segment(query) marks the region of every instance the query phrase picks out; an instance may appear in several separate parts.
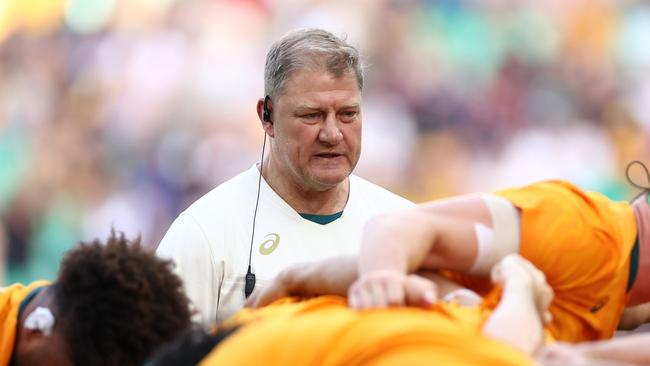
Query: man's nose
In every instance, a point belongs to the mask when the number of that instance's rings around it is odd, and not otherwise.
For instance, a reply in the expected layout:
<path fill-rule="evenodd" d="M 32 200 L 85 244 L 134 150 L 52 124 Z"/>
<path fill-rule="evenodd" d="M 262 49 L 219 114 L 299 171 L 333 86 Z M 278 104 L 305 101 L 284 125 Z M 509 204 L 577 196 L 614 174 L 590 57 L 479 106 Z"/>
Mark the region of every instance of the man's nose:
<path fill-rule="evenodd" d="M 336 119 L 336 115 L 332 113 L 329 113 L 324 121 L 321 129 L 319 135 L 319 140 L 327 144 L 331 145 L 335 145 L 341 142 L 343 138 L 343 134 L 342 133 L 339 125 L 339 121 Z"/>

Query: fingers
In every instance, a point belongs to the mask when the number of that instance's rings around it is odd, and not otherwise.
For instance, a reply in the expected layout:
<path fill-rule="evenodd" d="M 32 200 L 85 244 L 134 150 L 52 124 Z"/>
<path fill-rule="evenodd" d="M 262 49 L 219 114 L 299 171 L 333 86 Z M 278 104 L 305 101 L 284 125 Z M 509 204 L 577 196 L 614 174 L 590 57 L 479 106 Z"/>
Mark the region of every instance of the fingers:
<path fill-rule="evenodd" d="M 537 295 L 536 301 L 536 305 L 538 309 L 542 314 L 542 320 L 544 324 L 548 324 L 552 322 L 553 317 L 550 311 L 550 306 L 552 302 L 554 295 L 552 288 L 548 284 L 545 280 L 540 283 L 539 289 Z"/>
<path fill-rule="evenodd" d="M 373 281 L 369 282 L 368 286 L 370 298 L 372 302 L 373 307 L 381 307 L 379 308 L 387 307 L 388 303 L 388 296 L 389 298 L 387 287 L 387 283 L 383 281 Z"/>
<path fill-rule="evenodd" d="M 549 324 L 552 320 L 552 315 L 549 310 L 553 297 L 553 290 L 547 282 L 544 273 L 527 260 L 516 254 L 510 254 L 504 258 L 492 268 L 491 275 L 493 282 L 501 284 L 505 286 L 509 284 L 518 284 L 525 287 L 531 291 L 535 304 L 536 308 L 540 315 L 541 319 L 544 324 Z"/>
<path fill-rule="evenodd" d="M 404 288 L 398 283 L 392 281 L 387 283 L 386 283 L 388 306 L 396 306 L 403 305 L 405 297 Z"/>
<path fill-rule="evenodd" d="M 471 290 L 463 288 L 452 291 L 453 292 L 448 293 L 443 299 L 446 302 L 455 302 L 462 306 L 476 306 L 480 304 L 483 299 L 478 294 Z"/>
<path fill-rule="evenodd" d="M 359 309 L 378 308 L 383 308 L 391 306 L 402 306 L 406 305 L 417 306 L 430 306 L 437 298 L 437 289 L 434 283 L 427 279 L 414 275 L 406 275 L 392 271 L 378 271 L 364 276 L 351 286 L 348 295 L 348 302 L 350 307 Z"/>
<path fill-rule="evenodd" d="M 398 306 L 404 304 L 404 292 L 402 283 L 404 275 L 391 271 L 378 271 L 365 276 L 355 282 L 350 288 L 348 294 L 348 302 L 351 307 L 359 309 L 376 308 L 381 308 L 389 306 Z"/>
<path fill-rule="evenodd" d="M 405 286 L 406 301 L 407 305 L 424 307 L 432 305 L 437 299 L 437 287 L 432 281 L 416 275 L 410 275 L 407 279 Z"/>
<path fill-rule="evenodd" d="M 531 268 L 535 269 L 532 265 L 528 266 L 529 262 L 517 254 L 509 254 L 502 259 L 495 265 L 493 267 L 491 271 L 491 276 L 492 282 L 505 285 L 509 281 L 516 281 L 521 282 L 527 286 L 532 286 L 533 278 L 533 273 L 531 272 Z"/>
<path fill-rule="evenodd" d="M 549 310 L 554 294 L 552 289 L 546 280 L 545 274 L 530 262 L 522 258 L 521 259 L 521 264 L 530 274 L 533 280 L 533 285 L 535 296 L 535 303 L 537 308 L 541 315 L 542 320 L 545 325 L 552 321 L 552 315 Z"/>

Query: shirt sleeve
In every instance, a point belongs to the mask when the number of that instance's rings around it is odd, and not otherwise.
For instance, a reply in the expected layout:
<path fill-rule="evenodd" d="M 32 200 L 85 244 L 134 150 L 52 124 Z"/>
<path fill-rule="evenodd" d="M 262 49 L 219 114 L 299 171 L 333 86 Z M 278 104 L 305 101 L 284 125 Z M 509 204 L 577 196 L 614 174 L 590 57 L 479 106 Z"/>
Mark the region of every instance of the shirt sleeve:
<path fill-rule="evenodd" d="M 193 320 L 207 326 L 215 322 L 218 306 L 219 294 L 223 277 L 223 261 L 215 257 L 210 244 L 201 227 L 191 215 L 183 213 L 175 220 L 163 238 L 156 252 L 159 257 L 172 260 L 175 264 L 174 271 L 183 281 L 186 293 L 192 304 L 194 312 Z"/>

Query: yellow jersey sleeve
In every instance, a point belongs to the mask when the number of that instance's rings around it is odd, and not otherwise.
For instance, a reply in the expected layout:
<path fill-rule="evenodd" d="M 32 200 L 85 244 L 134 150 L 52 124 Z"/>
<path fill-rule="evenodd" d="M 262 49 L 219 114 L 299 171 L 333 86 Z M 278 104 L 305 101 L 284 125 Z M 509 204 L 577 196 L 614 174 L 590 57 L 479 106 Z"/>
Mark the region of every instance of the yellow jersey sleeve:
<path fill-rule="evenodd" d="M 28 296 L 30 292 L 39 287 L 48 285 L 49 283 L 45 281 L 38 281 L 26 286 L 17 284 L 4 288 L 0 289 L 0 365 L 8 365 L 11 359 L 15 340 L 19 309 L 21 302 Z"/>

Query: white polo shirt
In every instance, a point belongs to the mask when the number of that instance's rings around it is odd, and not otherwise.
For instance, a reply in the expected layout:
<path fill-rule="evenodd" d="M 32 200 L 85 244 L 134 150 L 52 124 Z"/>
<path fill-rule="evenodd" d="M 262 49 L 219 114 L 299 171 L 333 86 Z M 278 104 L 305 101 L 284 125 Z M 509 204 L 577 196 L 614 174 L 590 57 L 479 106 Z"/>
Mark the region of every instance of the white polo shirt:
<path fill-rule="evenodd" d="M 158 247 L 157 253 L 160 257 L 172 259 L 176 263 L 175 271 L 183 280 L 187 294 L 198 312 L 194 320 L 206 325 L 225 319 L 243 307 L 245 299 L 244 291 L 245 275 L 247 271 L 259 170 L 255 166 L 217 187 L 196 201 L 175 220 Z M 361 178 L 351 175 L 349 199 L 341 217 L 330 223 L 322 225 L 303 218 L 292 208 L 262 179 L 254 240 L 252 250 L 252 269 L 256 276 L 256 290 L 263 286 L 279 272 L 290 264 L 321 259 L 337 255 L 357 254 L 359 248 L 363 226 L 369 218 L 382 212 L 414 206 L 411 202 Z"/>

